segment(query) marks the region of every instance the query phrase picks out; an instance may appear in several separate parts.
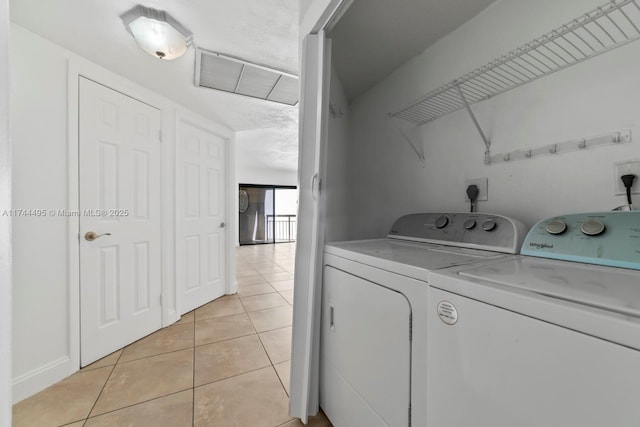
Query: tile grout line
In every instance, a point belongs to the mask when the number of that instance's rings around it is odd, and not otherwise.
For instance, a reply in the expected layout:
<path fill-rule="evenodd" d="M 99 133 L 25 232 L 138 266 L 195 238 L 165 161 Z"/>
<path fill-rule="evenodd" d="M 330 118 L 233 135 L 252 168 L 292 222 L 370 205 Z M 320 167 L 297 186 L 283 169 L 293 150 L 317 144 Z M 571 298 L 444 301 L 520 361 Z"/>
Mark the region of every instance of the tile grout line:
<path fill-rule="evenodd" d="M 129 360 L 121 362 L 123 356 L 126 348 L 132 344 L 126 346 L 114 351 L 115 352 L 120 351 L 120 354 L 112 366 L 110 365 L 89 369 L 83 372 L 89 372 L 100 369 L 111 367 L 111 371 L 108 376 L 93 404 L 87 415 L 84 419 L 71 422 L 63 425 L 64 426 L 76 423 L 82 421 L 84 426 L 88 421 L 88 419 L 109 413 L 150 401 L 176 393 L 185 391 L 187 389 L 172 393 L 169 394 L 144 401 L 135 403 L 131 405 L 127 405 L 104 413 L 91 416 L 92 412 L 103 393 L 105 388 L 117 366 L 120 363 L 125 364 L 131 362 L 138 361 L 156 356 L 168 354 L 186 350 L 188 349 L 188 347 L 167 352 L 150 355 L 136 359 Z M 151 335 L 151 334 L 136 341 L 137 342 Z M 194 328 L 195 330 L 195 319 L 194 321 Z M 175 326 L 176 325 L 171 325 L 168 327 Z M 195 338 L 194 343 L 195 345 Z"/>
<path fill-rule="evenodd" d="M 209 342 L 202 344 L 197 345 L 193 348 L 197 348 L 215 344 L 231 341 L 237 339 L 246 337 L 255 334 L 253 333 L 247 333 L 249 334 L 245 334 L 229 338 L 226 338 L 221 340 Z"/>
<path fill-rule="evenodd" d="M 138 340 L 119 349 L 112 352 L 111 354 L 121 350 L 121 354 L 113 365 L 108 365 L 87 369 L 90 365 L 81 369 L 77 372 L 87 372 L 111 366 L 114 366 L 119 363 L 123 364 L 144 359 L 160 355 L 167 354 L 188 349 L 190 347 L 186 347 L 172 350 L 149 355 L 143 356 L 125 361 L 121 361 L 124 351 L 129 347 L 153 335 L 158 332 L 171 328 L 175 326 L 187 326 L 190 322 L 186 322 L 179 325 L 175 323 L 166 327 L 164 327 Z M 92 363 L 96 363 L 103 359 L 102 358 Z M 109 356 L 110 354 L 104 357 L 105 358 Z"/>
<path fill-rule="evenodd" d="M 275 370 L 275 366 L 260 337 L 260 333 L 273 331 L 290 327 L 288 326 L 266 330 L 267 331 L 258 332 L 250 318 L 241 299 L 239 298 L 241 304 L 245 312 L 226 316 L 222 316 L 212 319 L 218 319 L 218 318 L 234 316 L 241 314 L 247 314 L 254 331 L 253 333 L 248 334 L 203 344 L 197 345 L 194 347 L 202 347 L 208 345 L 212 345 L 235 340 L 240 338 L 244 338 L 252 335 L 256 335 L 260 341 L 262 347 L 269 361 L 269 363 Z M 262 369 L 269 367 L 270 366 L 262 366 L 248 371 L 229 376 L 205 383 L 196 386 L 194 382 L 194 388 L 198 388 L 203 386 L 232 378 Z M 282 382 L 276 370 L 276 374 L 282 385 Z M 255 310 L 259 312 L 264 310 Z M 283 363 L 287 361 L 283 361 L 278 363 Z M 286 306 L 281 306 L 276 308 L 284 307 Z M 205 320 L 212 320 L 210 318 Z"/>
<path fill-rule="evenodd" d="M 240 302 L 247 315 L 254 330 L 256 335 L 257 336 L 264 351 L 271 365 L 273 367 L 273 363 L 270 356 L 266 349 L 258 331 L 253 321 L 246 310 L 247 309 L 241 299 Z"/>
<path fill-rule="evenodd" d="M 165 351 L 160 353 L 152 354 L 134 359 L 123 361 L 119 363 L 122 365 L 128 364 L 134 362 L 138 362 L 142 360 L 152 358 L 154 357 L 166 355 L 183 351 L 188 350 L 193 347 L 185 347 L 168 351 Z"/>
<path fill-rule="evenodd" d="M 169 329 L 178 326 L 182 326 L 187 324 L 188 322 L 183 323 L 181 324 L 177 321 L 170 325 L 163 327 L 152 332 L 126 345 L 120 349 L 118 350 L 123 350 L 140 342 L 146 339 L 160 331 L 168 330 Z"/>
<path fill-rule="evenodd" d="M 267 350 L 260 334 L 257 330 L 254 323 L 250 316 L 248 316 L 254 330 L 255 330 L 257 336 L 263 349 L 271 365 L 271 367 L 279 381 L 285 394 L 288 398 L 290 397 L 285 387 L 281 378 L 276 369 L 272 359 Z M 240 298 L 241 304 L 246 311 L 244 304 Z M 272 330 L 283 329 L 281 328 L 277 328 Z M 262 332 L 268 332 L 267 330 Z M 248 315 L 248 311 L 247 314 Z"/>
<path fill-rule="evenodd" d="M 100 414 L 95 415 L 85 420 L 85 423 L 89 421 L 87 420 L 99 417 L 126 409 L 130 408 L 144 404 L 163 398 L 177 394 L 182 393 L 191 389 L 192 388 L 185 388 L 185 389 L 172 392 L 165 395 L 154 397 L 149 399 L 134 403 L 123 406 L 119 408 L 113 409 Z M 69 424 L 65 424 L 66 427 Z M 59 426 L 62 427 L 64 426 Z"/>
<path fill-rule="evenodd" d="M 251 311 L 247 311 L 245 306 L 240 297 L 238 299 L 244 311 L 242 313 L 238 313 L 215 317 L 209 317 L 202 319 L 194 321 L 194 325 L 198 321 L 208 321 L 220 319 L 228 317 L 237 316 L 244 314 L 249 319 L 252 326 L 256 334 L 267 332 L 291 326 L 278 327 L 258 332 L 253 322 L 249 313 L 256 313 L 264 311 L 279 309 L 287 307 L 291 307 L 291 304 L 285 299 L 286 304 L 284 305 Z M 222 339 L 223 340 L 213 341 L 201 344 L 195 344 L 195 339 L 194 341 L 195 347 L 199 347 L 216 343 L 221 342 L 227 341 L 246 336 L 250 335 L 252 334 L 246 334 L 235 337 Z M 273 293 L 280 293 L 277 291 Z M 283 299 L 282 295 L 280 295 Z"/>
<path fill-rule="evenodd" d="M 192 425 L 195 425 L 195 388 L 221 381 L 266 368 L 270 365 L 274 371 L 287 396 L 289 396 L 271 358 L 265 347 L 260 335 L 248 314 L 241 300 L 239 299 L 242 306 L 245 311 L 241 313 L 213 318 L 201 319 L 206 320 L 216 319 L 233 316 L 240 314 L 247 314 L 254 332 L 249 334 L 198 345 L 196 345 L 195 334 L 196 324 L 194 312 L 194 321 L 188 323 L 193 323 L 193 344 L 191 348 L 193 351 L 193 364 L 192 393 L 193 402 L 192 403 Z M 260 341 L 262 347 L 269 361 L 269 365 L 249 370 L 249 371 L 230 376 L 213 381 L 197 385 L 195 383 L 195 371 L 196 367 L 195 356 L 195 348 L 220 343 L 246 337 L 252 335 L 256 335 Z M 127 364 L 132 362 L 139 361 L 157 356 L 169 354 L 187 350 L 189 347 L 178 349 L 171 351 L 150 355 L 136 359 L 121 362 L 125 347 L 124 347 L 116 362 L 112 367 L 109 377 L 105 383 L 103 390 L 110 378 L 117 364 Z M 185 389 L 143 401 L 128 405 L 108 411 L 102 414 L 98 414 L 93 417 L 88 417 L 83 421 L 86 423 L 88 419 L 114 412 L 127 408 L 135 406 L 188 390 L 189 389 Z M 266 330 L 261 332 L 269 332 L 290 327 L 285 325 L 285 327 Z M 91 410 L 93 410 L 102 392 L 99 396 Z M 272 308 L 267 308 L 259 311 L 269 310 Z"/>
<path fill-rule="evenodd" d="M 256 335 L 259 340 L 263 350 L 265 353 L 268 359 L 272 369 L 276 375 L 284 391 L 288 398 L 289 396 L 280 377 L 280 376 L 274 366 L 273 361 L 267 350 L 261 337 L 257 330 L 253 321 L 249 315 L 247 311 L 247 316 L 248 316 Z M 244 304 L 240 298 L 241 304 L 246 311 Z"/>
<path fill-rule="evenodd" d="M 253 368 L 247 371 L 235 374 L 222 378 L 221 378 L 195 386 L 194 388 L 200 388 L 209 385 L 224 381 L 241 376 L 254 372 L 265 369 L 269 368 L 268 364 L 267 366 L 257 367 L 258 368 Z M 269 363 L 271 363 L 270 360 Z"/>
<path fill-rule="evenodd" d="M 290 396 L 286 389 L 282 380 L 280 377 L 271 357 L 267 351 L 260 334 L 257 330 L 254 323 L 249 315 L 249 318 L 259 340 L 271 364 L 272 369 L 276 375 L 284 391 L 286 396 L 290 399 Z M 287 302 L 288 306 L 292 306 L 281 294 L 277 289 L 276 293 Z M 275 427 L 283 426 L 291 422 L 295 417 L 285 422 Z M 262 274 L 258 272 L 267 282 L 273 289 L 273 287 L 271 284 Z M 268 331 L 261 331 L 264 332 L 269 332 L 275 330 L 282 329 L 284 328 L 276 328 Z M 293 275 L 292 273 L 285 269 L 286 272 Z M 277 265 L 282 268 L 281 266 L 274 262 Z M 241 304 L 244 306 L 241 299 Z M 273 308 L 279 308 L 278 306 Z M 263 311 L 262 309 L 258 311 Z M 280 363 L 287 362 L 285 361 Z M 264 309 L 267 310 L 269 309 Z"/>
<path fill-rule="evenodd" d="M 116 361 L 112 367 L 111 372 L 110 372 L 97 397 L 83 422 L 83 427 L 87 422 L 90 417 L 91 419 L 91 415 L 96 405 L 103 393 L 105 388 L 114 372 L 117 365 L 121 358 L 124 353 L 124 349 L 125 347 L 121 348 L 121 352 Z"/>
<path fill-rule="evenodd" d="M 245 298 L 249 297 L 266 295 L 274 293 L 275 293 L 279 292 L 272 287 L 273 291 L 274 292 L 267 292 L 254 294 L 250 295 L 246 295 L 242 296 L 239 294 L 239 298 Z M 252 285 L 247 285 L 250 286 Z"/>
<path fill-rule="evenodd" d="M 136 359 L 129 360 L 120 362 L 128 345 L 118 350 L 115 351 L 121 351 L 121 353 L 112 368 L 113 368 L 91 410 L 93 411 L 107 383 L 111 377 L 115 369 L 118 364 L 124 365 L 132 362 L 136 362 L 158 356 L 160 356 L 192 349 L 195 357 L 195 349 L 192 347 L 187 347 L 170 351 L 150 355 Z M 85 425 L 89 418 L 93 418 L 135 406 L 145 403 L 189 390 L 187 387 L 186 389 L 180 390 L 163 395 L 154 397 L 149 399 L 134 403 L 110 410 L 100 414 L 94 415 L 93 417 L 89 416 L 85 419 Z M 194 335 L 195 333 L 195 321 L 190 323 L 194 323 Z M 194 344 L 195 342 L 195 336 L 194 338 Z M 170 327 L 175 325 L 171 325 Z"/>
<path fill-rule="evenodd" d="M 97 414 L 93 416 L 89 416 L 84 420 L 83 427 L 88 421 L 88 419 L 95 418 L 104 415 L 122 410 L 146 403 L 169 396 L 187 391 L 190 388 L 186 388 L 182 390 L 179 390 L 138 402 L 134 403 L 110 410 L 100 414 Z M 113 368 L 110 374 L 93 406 L 89 414 L 94 410 L 96 404 L 112 374 L 120 360 L 124 351 L 123 351 L 118 358 L 117 362 L 111 367 Z M 148 356 L 144 358 L 133 360 L 137 361 L 156 356 L 178 352 L 187 350 L 190 348 L 183 348 L 185 349 L 175 350 L 175 351 Z M 126 361 L 121 363 L 125 364 L 133 361 Z M 124 347 L 122 350 L 127 347 Z"/>
<path fill-rule="evenodd" d="M 292 303 L 291 303 L 286 299 L 282 293 L 283 292 L 293 291 L 293 289 L 286 289 L 288 290 L 280 291 L 276 291 L 280 296 L 281 297 L 286 301 L 289 306 L 292 306 Z"/>
<path fill-rule="evenodd" d="M 266 310 L 275 309 L 285 307 L 289 304 L 288 303 L 278 292 L 273 292 L 275 293 L 264 294 L 267 295 L 276 294 L 281 298 L 284 303 L 279 302 L 280 305 L 273 306 L 264 308 L 261 308 L 256 310 L 246 311 L 247 315 L 250 313 L 254 313 Z M 264 296 L 262 295 L 255 295 L 258 296 Z"/>

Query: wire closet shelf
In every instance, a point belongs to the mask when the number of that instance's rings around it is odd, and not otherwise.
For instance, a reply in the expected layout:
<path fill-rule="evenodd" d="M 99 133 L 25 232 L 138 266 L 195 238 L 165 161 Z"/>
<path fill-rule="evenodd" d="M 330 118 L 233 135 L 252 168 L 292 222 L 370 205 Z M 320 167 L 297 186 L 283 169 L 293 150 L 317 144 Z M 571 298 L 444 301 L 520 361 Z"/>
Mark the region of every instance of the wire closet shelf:
<path fill-rule="evenodd" d="M 401 119 L 419 126 L 437 119 L 452 112 L 467 108 L 475 120 L 468 105 L 486 100 L 507 91 L 571 66 L 640 38 L 640 7 L 636 0 L 614 0 L 538 38 L 479 68 L 432 91 L 399 110 L 388 115 L 392 118 Z M 489 143 L 477 123 L 475 124 L 489 149 Z"/>

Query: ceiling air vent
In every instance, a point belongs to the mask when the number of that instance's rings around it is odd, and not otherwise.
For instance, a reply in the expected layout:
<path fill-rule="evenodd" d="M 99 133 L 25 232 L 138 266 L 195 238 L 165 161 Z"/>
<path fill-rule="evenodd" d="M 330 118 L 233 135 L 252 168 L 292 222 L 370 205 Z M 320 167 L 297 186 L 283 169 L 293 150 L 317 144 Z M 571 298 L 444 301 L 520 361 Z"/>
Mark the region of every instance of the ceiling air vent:
<path fill-rule="evenodd" d="M 196 56 L 195 86 L 214 89 L 294 106 L 299 102 L 298 76 L 293 75 L 231 57 L 197 48 Z"/>

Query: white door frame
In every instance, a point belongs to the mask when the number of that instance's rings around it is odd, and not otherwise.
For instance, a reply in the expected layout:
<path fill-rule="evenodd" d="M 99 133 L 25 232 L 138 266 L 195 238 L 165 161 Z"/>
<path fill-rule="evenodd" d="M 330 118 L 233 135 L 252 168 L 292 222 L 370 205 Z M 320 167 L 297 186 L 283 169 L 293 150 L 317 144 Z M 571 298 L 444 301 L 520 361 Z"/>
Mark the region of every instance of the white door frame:
<path fill-rule="evenodd" d="M 12 251 L 11 240 L 11 217 L 0 216 L 0 284 L 0 337 L 0 399 L 0 426 L 10 426 L 12 414 L 12 290 L 13 285 L 11 255 Z M 9 122 L 9 11 L 8 0 L 0 0 L 0 208 L 5 209 L 11 209 L 11 189 L 12 166 L 10 145 Z"/>
<path fill-rule="evenodd" d="M 309 0 L 313 1 L 300 21 L 299 32 L 299 37 L 300 43 L 305 38 L 307 34 L 316 34 L 321 30 L 330 31 L 348 9 L 354 0 Z"/>
<path fill-rule="evenodd" d="M 293 313 L 294 318 L 291 363 L 291 388 L 290 415 L 301 419 L 306 425 L 308 416 L 317 414 L 319 406 L 319 345 L 322 275 L 322 253 L 324 245 L 324 197 L 321 184 L 326 174 L 326 148 L 330 66 L 330 43 L 326 39 L 326 33 L 337 21 L 351 4 L 353 0 L 314 0 L 300 24 L 301 66 L 301 86 L 300 116 L 298 188 L 300 192 L 298 235 Z"/>
<path fill-rule="evenodd" d="M 225 294 L 232 294 L 237 292 L 237 286 L 235 278 L 235 251 L 237 220 L 236 222 L 237 211 L 236 207 L 237 199 L 235 188 L 235 133 L 231 130 L 196 114 L 183 109 L 178 109 L 175 114 L 174 155 L 174 166 L 175 175 L 174 188 L 177 189 L 178 178 L 177 174 L 180 170 L 180 165 L 182 158 L 182 151 L 178 145 L 181 127 L 181 123 L 184 122 L 220 137 L 225 141 L 225 194 L 224 198 L 226 206 L 225 213 L 225 248 L 226 254 L 224 267 L 225 271 Z M 175 293 L 177 312 L 178 316 L 184 314 L 181 298 L 185 290 L 186 283 L 175 276 Z M 182 228 L 178 211 L 181 207 L 175 202 L 173 212 L 174 218 L 175 232 L 173 237 L 174 247 L 178 239 L 182 238 Z M 175 260 L 176 266 L 179 261 L 176 255 Z"/>
<path fill-rule="evenodd" d="M 164 98 L 96 65 L 75 58 L 68 61 L 68 197 L 67 210 L 79 211 L 79 92 L 78 83 L 81 76 L 150 105 L 161 111 L 161 129 L 163 137 L 161 152 L 161 168 L 162 174 L 161 189 L 162 245 L 162 269 L 161 273 L 162 289 L 162 325 L 166 326 L 178 320 L 175 305 L 175 298 L 170 297 L 171 292 L 175 286 L 173 273 L 174 255 L 167 238 L 172 234 L 172 211 L 174 188 L 172 177 L 173 170 L 171 157 L 172 153 L 171 141 L 165 136 L 171 134 L 173 112 L 170 103 Z M 80 217 L 70 216 L 67 222 L 68 241 L 69 307 L 69 353 L 73 372 L 78 371 L 80 364 L 80 270 L 79 256 L 80 252 L 79 233 Z"/>

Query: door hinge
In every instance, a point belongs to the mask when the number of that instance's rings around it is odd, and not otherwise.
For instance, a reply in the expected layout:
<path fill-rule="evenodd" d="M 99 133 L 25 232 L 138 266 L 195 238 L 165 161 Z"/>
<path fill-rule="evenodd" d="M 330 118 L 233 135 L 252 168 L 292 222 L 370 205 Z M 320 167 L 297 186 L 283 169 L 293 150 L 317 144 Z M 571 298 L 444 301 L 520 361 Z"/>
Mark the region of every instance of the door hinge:
<path fill-rule="evenodd" d="M 160 306 L 164 305 L 163 304 L 163 296 L 164 295 L 160 294 L 159 299 Z"/>
<path fill-rule="evenodd" d="M 158 132 L 158 137 L 160 142 L 163 142 L 163 137 L 162 132 L 160 129 Z"/>
<path fill-rule="evenodd" d="M 409 404 L 408 411 L 408 425 L 411 426 L 411 416 L 412 418 L 411 404 Z"/>

